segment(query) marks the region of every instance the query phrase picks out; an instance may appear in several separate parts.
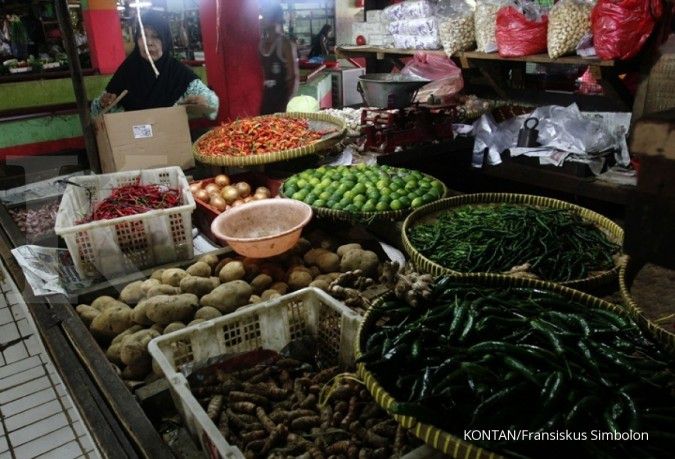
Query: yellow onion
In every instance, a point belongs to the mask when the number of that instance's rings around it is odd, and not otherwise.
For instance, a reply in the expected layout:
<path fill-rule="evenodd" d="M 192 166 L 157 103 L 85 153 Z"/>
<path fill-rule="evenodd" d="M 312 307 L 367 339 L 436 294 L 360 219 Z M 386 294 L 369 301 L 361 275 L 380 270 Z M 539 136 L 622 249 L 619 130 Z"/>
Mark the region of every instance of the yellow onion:
<path fill-rule="evenodd" d="M 214 183 L 216 183 L 221 188 L 229 185 L 230 184 L 230 180 L 228 176 L 223 174 L 218 174 L 214 179 Z"/>
<path fill-rule="evenodd" d="M 252 196 L 246 196 L 248 197 L 244 198 L 244 203 L 248 203 L 254 200 L 254 197 Z"/>
<path fill-rule="evenodd" d="M 232 207 L 236 207 L 245 204 L 244 200 L 242 199 L 237 199 L 232 203 Z"/>
<path fill-rule="evenodd" d="M 265 195 L 260 193 L 256 193 L 253 195 L 253 199 L 255 200 L 259 200 L 268 199 L 268 196 Z"/>
<path fill-rule="evenodd" d="M 251 193 L 251 188 L 249 184 L 245 182 L 239 182 L 235 184 L 235 185 L 240 197 L 244 198 L 250 195 Z"/>
<path fill-rule="evenodd" d="M 195 183 L 190 184 L 190 191 L 194 194 L 196 194 L 199 190 L 203 189 L 201 187 L 201 183 L 197 182 Z"/>
<path fill-rule="evenodd" d="M 214 196 L 211 200 L 210 204 L 218 210 L 222 212 L 222 211 L 226 210 L 227 204 L 225 200 L 222 197 L 218 196 Z"/>
<path fill-rule="evenodd" d="M 238 191 L 235 187 L 230 185 L 222 189 L 221 194 L 221 195 L 228 204 L 230 204 L 237 200 L 240 196 Z"/>
<path fill-rule="evenodd" d="M 220 187 L 216 184 L 215 183 L 211 183 L 207 185 L 206 184 L 205 190 L 210 194 L 218 193 L 220 191 Z"/>
<path fill-rule="evenodd" d="M 271 193 L 269 189 L 265 187 L 259 187 L 255 189 L 255 194 L 262 194 L 269 198 L 271 195 Z"/>
<path fill-rule="evenodd" d="M 200 189 L 194 194 L 195 198 L 196 198 L 208 204 L 210 200 L 210 196 L 208 192 L 204 189 Z"/>

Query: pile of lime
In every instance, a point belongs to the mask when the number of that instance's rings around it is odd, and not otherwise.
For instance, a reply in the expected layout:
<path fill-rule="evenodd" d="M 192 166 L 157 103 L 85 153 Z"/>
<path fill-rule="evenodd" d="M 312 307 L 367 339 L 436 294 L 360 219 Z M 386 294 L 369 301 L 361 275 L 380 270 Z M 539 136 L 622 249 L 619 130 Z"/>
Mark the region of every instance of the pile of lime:
<path fill-rule="evenodd" d="M 309 169 L 288 178 L 283 185 L 282 192 L 284 196 L 304 202 L 316 208 L 325 208 L 355 213 L 395 211 L 418 207 L 442 198 L 445 188 L 441 182 L 418 171 L 382 165 L 360 165 L 351 166 L 323 166 L 316 169 Z"/>

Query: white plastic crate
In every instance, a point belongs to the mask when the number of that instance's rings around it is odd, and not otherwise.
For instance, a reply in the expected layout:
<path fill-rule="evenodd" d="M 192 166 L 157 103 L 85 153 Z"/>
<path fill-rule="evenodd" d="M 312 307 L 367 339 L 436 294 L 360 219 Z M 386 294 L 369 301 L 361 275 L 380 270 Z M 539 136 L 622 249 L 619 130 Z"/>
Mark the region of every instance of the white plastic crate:
<path fill-rule="evenodd" d="M 192 227 L 191 215 L 196 206 L 183 171 L 178 166 L 154 169 L 75 177 L 69 180 L 81 186 L 68 185 L 61 201 L 55 224 L 55 232 L 64 238 L 80 277 L 112 276 L 179 260 L 193 258 Z M 141 184 L 155 184 L 181 189 L 182 205 L 173 208 L 153 210 L 141 214 L 81 224 L 75 223 L 90 214 L 93 206 L 111 194 L 112 188 L 134 183 L 140 178 Z"/>
<path fill-rule="evenodd" d="M 186 378 L 179 372 L 181 366 L 194 361 L 200 361 L 227 353 L 250 351 L 261 348 L 279 351 L 291 341 L 309 332 L 317 338 L 319 349 L 323 357 L 345 367 L 353 367 L 355 343 L 358 327 L 362 319 L 357 313 L 318 289 L 310 287 L 261 303 L 242 308 L 231 314 L 195 325 L 154 339 L 149 343 L 148 350 L 170 384 L 171 395 L 177 408 L 193 437 L 201 443 L 203 451 L 213 458 L 244 458 L 239 449 L 228 444 L 191 392 Z"/>

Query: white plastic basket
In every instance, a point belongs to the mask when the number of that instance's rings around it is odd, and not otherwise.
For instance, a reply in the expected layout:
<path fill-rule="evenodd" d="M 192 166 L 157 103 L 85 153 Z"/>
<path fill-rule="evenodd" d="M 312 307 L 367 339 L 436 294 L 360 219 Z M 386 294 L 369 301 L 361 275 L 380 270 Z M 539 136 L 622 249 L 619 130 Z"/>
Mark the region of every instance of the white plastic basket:
<path fill-rule="evenodd" d="M 200 361 L 227 353 L 248 351 L 262 348 L 278 351 L 290 342 L 308 332 L 317 338 L 319 349 L 323 357 L 345 367 L 353 367 L 355 342 L 361 317 L 355 312 L 318 289 L 310 287 L 261 303 L 242 308 L 231 314 L 195 325 L 154 339 L 148 344 L 148 350 L 170 384 L 171 395 L 178 410 L 191 433 L 201 444 L 204 452 L 211 458 L 245 458 L 240 450 L 228 444 L 191 392 L 186 378 L 179 372 L 181 366 L 194 361 Z"/>
<path fill-rule="evenodd" d="M 55 224 L 55 233 L 63 237 L 79 274 L 83 277 L 108 277 L 178 260 L 193 258 L 192 226 L 191 215 L 196 206 L 183 171 L 178 166 L 155 169 L 76 177 L 71 178 L 70 182 L 77 184 L 68 186 L 61 201 Z M 181 189 L 182 205 L 171 208 L 154 210 L 136 215 L 81 224 L 75 223 L 91 213 L 93 205 L 110 195 L 113 188 L 134 183 L 140 179 L 141 184 L 154 184 Z"/>

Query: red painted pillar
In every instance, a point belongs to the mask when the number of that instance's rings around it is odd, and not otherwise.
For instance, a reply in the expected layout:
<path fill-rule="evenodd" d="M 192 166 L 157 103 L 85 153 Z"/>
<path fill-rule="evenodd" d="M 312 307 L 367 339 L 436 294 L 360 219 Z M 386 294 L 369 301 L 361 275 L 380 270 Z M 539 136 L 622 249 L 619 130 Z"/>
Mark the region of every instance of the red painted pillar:
<path fill-rule="evenodd" d="M 219 121 L 229 120 L 241 117 L 258 115 L 262 94 L 262 71 L 258 55 L 259 27 L 259 8 L 257 0 L 200 0 L 200 22 L 205 55 L 205 63 L 209 84 L 220 97 Z M 216 17 L 219 10 L 220 20 Z M 220 34 L 216 29 L 220 25 Z"/>
<path fill-rule="evenodd" d="M 125 57 L 121 26 L 115 0 L 82 0 L 83 16 L 86 33 L 93 67 L 98 69 L 101 74 L 113 74 Z"/>

